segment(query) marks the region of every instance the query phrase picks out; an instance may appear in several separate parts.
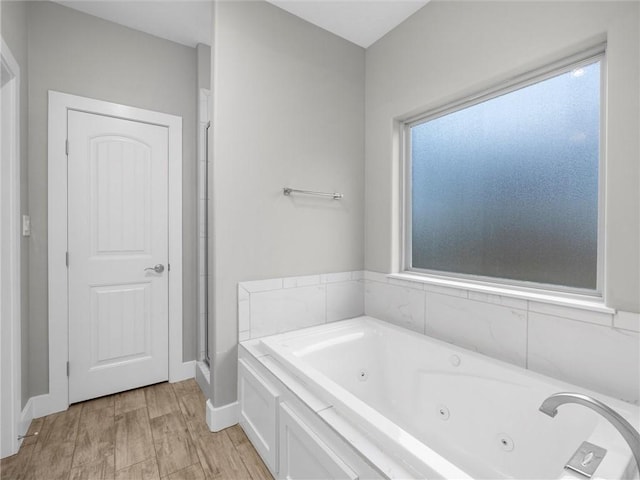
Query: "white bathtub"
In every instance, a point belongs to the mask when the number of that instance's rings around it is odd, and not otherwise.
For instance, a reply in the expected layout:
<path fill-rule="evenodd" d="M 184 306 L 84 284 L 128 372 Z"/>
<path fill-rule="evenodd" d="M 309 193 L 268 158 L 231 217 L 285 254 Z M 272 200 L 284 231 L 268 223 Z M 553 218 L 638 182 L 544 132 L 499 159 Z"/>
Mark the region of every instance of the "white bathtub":
<path fill-rule="evenodd" d="M 398 458 L 421 476 L 427 478 L 482 478 L 563 479 L 586 478 L 562 468 L 578 447 L 585 440 L 607 449 L 607 453 L 593 478 L 611 479 L 628 478 L 636 472 L 630 450 L 618 432 L 603 419 L 589 409 L 576 405 L 562 405 L 556 418 L 550 418 L 537 410 L 543 400 L 551 394 L 563 391 L 582 392 L 600 399 L 638 426 L 638 408 L 630 404 L 534 373 L 488 357 L 367 317 L 353 319 L 264 338 L 261 343 L 266 352 L 362 431 L 383 450 Z"/>

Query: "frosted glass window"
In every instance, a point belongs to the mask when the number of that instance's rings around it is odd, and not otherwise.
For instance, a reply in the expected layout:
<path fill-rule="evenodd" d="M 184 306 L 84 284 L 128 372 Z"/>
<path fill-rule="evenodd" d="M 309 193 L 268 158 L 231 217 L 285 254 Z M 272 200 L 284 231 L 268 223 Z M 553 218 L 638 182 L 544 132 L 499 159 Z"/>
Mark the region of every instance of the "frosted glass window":
<path fill-rule="evenodd" d="M 598 203 L 600 123 L 600 61 L 592 63 L 457 111 L 410 126 L 411 198 L 410 262 L 413 269 L 477 276 L 592 290 L 597 289 L 598 267 Z"/>

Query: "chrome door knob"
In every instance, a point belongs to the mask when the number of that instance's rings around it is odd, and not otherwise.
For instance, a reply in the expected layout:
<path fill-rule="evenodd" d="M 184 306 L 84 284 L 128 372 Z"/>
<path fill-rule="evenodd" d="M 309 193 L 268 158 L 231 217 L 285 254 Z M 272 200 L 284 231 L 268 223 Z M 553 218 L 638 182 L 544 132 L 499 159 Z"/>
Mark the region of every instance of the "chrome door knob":
<path fill-rule="evenodd" d="M 146 271 L 151 270 L 159 274 L 163 272 L 165 268 L 163 264 L 158 264 L 153 267 L 148 267 L 143 270 Z"/>

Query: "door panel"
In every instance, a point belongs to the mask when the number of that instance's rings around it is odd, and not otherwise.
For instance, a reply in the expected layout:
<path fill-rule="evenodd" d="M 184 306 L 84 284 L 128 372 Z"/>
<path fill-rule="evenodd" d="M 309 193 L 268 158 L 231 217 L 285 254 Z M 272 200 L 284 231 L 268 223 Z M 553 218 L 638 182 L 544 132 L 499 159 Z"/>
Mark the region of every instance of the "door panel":
<path fill-rule="evenodd" d="M 126 360 L 131 360 L 150 356 L 151 352 L 149 314 L 150 306 L 150 287 L 148 283 L 139 285 L 115 285 L 96 287 L 92 287 L 91 318 L 92 323 L 91 330 L 93 335 L 91 339 L 93 352 L 92 365 L 103 366 Z"/>
<path fill-rule="evenodd" d="M 92 160 L 95 164 L 91 170 L 95 194 L 91 199 L 93 209 L 96 216 L 94 238 L 94 255 L 126 253 L 149 254 L 150 192 L 150 176 L 151 150 L 149 146 L 129 139 L 117 137 L 102 137 L 91 141 L 90 149 L 96 151 L 96 156 Z"/>
<path fill-rule="evenodd" d="M 69 338 L 69 399 L 71 403 L 166 380 L 168 376 L 168 251 L 168 132 L 166 127 L 75 111 L 68 111 L 69 156 L 68 160 Z M 145 268 L 163 264 L 166 270 L 160 274 Z"/>

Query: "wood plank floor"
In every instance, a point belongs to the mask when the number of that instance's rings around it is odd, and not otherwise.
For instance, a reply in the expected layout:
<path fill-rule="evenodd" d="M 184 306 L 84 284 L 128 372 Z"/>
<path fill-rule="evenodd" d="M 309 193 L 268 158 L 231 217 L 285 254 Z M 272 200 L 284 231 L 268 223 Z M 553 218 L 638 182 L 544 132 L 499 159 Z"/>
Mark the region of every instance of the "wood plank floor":
<path fill-rule="evenodd" d="M 0 480 L 148 480 L 156 479 L 177 480 L 221 480 L 225 479 L 270 480 L 272 476 L 239 426 L 235 426 L 218 433 L 209 432 L 205 419 L 205 398 L 194 379 L 178 383 L 162 383 L 73 405 L 66 411 L 33 420 L 28 433 L 38 432 L 37 436 L 27 437 L 17 454 L 0 461 Z"/>

